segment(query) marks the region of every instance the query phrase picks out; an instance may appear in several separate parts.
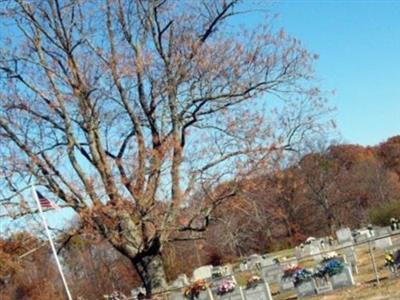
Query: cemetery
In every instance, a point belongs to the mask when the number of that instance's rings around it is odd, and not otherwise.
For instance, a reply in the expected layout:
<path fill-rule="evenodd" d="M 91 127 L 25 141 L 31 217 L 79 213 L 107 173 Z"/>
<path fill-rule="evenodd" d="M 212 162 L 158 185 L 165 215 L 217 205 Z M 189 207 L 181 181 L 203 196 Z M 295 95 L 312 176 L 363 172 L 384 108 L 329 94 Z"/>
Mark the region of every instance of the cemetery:
<path fill-rule="evenodd" d="M 400 238 L 396 236 L 391 237 L 390 234 L 398 232 L 397 228 L 384 227 L 380 228 L 360 229 L 356 234 L 348 228 L 339 229 L 336 233 L 336 240 L 329 237 L 316 239 L 312 238 L 295 248 L 279 252 L 260 255 L 256 254 L 251 255 L 235 265 L 216 266 L 208 265 L 194 269 L 191 280 L 184 274 L 178 277 L 171 285 L 175 290 L 167 295 L 165 299 L 181 300 L 190 299 L 233 300 L 264 300 L 302 299 L 322 295 L 333 294 L 343 289 L 355 288 L 368 278 L 373 278 L 369 257 L 373 248 L 374 262 L 381 267 L 379 272 L 386 274 L 382 278 L 394 279 L 398 277 L 400 265 Z M 362 242 L 359 237 L 367 238 L 367 242 Z"/>

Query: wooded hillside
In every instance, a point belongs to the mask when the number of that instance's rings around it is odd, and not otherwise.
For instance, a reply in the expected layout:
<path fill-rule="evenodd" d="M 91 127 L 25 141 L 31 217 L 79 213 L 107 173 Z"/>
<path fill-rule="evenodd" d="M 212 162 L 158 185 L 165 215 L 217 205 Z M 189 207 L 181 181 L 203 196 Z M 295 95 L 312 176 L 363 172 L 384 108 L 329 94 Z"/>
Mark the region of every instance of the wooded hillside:
<path fill-rule="evenodd" d="M 240 183 L 240 192 L 234 199 L 219 207 L 210 220 L 210 229 L 204 234 L 199 233 L 198 240 L 182 241 L 169 244 L 164 248 L 163 259 L 170 281 L 181 273 L 191 274 L 192 269 L 203 264 L 217 264 L 240 259 L 240 256 L 271 251 L 296 245 L 310 236 L 318 236 L 327 235 L 342 226 L 359 227 L 372 222 L 380 222 L 387 220 L 391 212 L 396 213 L 395 209 L 385 209 L 389 206 L 398 207 L 400 192 L 400 136 L 396 136 L 375 147 L 366 147 L 345 144 L 332 146 L 321 152 L 314 152 L 304 156 L 296 163 L 285 169 L 273 174 L 262 174 L 252 179 Z M 69 281 L 73 282 L 73 295 L 80 295 L 86 299 L 99 299 L 103 295 L 116 290 L 128 293 L 133 286 L 139 282 L 138 276 L 131 270 L 129 261 L 118 253 L 104 240 L 93 240 L 87 235 L 83 234 L 69 239 L 60 250 L 66 266 Z M 60 282 L 52 262 L 51 251 L 44 246 L 37 251 L 20 259 L 19 256 L 34 248 L 42 246 L 43 242 L 26 233 L 18 233 L 7 239 L 0 240 L 0 273 L 1 299 L 59 299 Z"/>

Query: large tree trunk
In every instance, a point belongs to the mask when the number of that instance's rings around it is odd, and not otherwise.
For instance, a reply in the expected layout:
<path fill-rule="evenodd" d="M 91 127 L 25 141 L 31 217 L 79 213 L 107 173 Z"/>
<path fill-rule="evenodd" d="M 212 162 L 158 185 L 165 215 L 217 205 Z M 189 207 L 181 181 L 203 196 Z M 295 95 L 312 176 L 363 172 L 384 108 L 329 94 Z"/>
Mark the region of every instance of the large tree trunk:
<path fill-rule="evenodd" d="M 133 263 L 136 269 L 140 276 L 146 290 L 146 296 L 149 297 L 155 292 L 157 292 L 168 289 L 167 283 L 166 276 L 162 260 L 161 253 L 155 253 L 155 254 L 142 257 L 134 259 Z"/>

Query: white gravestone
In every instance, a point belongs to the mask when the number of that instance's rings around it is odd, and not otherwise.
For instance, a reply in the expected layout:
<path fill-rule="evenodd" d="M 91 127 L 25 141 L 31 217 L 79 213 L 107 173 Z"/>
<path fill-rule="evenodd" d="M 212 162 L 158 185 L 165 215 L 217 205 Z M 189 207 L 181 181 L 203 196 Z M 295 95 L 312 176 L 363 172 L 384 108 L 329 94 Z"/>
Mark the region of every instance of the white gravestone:
<path fill-rule="evenodd" d="M 315 284 L 313 280 L 309 280 L 309 281 L 304 282 L 296 286 L 297 292 L 298 297 L 304 297 L 314 295 L 316 294 Z"/>
<path fill-rule="evenodd" d="M 261 256 L 257 254 L 254 254 L 247 257 L 247 261 L 248 269 L 252 270 L 255 269 L 259 269 L 261 266 L 262 257 Z"/>
<path fill-rule="evenodd" d="M 345 258 L 346 262 L 350 264 L 352 268 L 353 271 L 357 274 L 358 274 L 358 270 L 357 261 L 358 261 L 356 251 L 355 253 L 355 249 L 352 245 L 354 244 L 351 242 L 347 242 L 342 245 L 343 249 L 341 250 Z"/>
<path fill-rule="evenodd" d="M 310 245 L 306 245 L 305 247 L 307 255 L 308 255 L 313 258 L 314 261 L 318 262 L 322 261 L 323 258 L 322 257 L 320 248 L 311 244 Z"/>
<path fill-rule="evenodd" d="M 270 265 L 262 267 L 262 275 L 265 281 L 269 283 L 269 284 L 274 283 L 279 283 L 283 275 L 283 271 L 281 265 L 275 263 Z"/>
<path fill-rule="evenodd" d="M 145 288 L 143 287 L 138 287 L 136 288 L 131 290 L 131 296 L 133 299 L 137 299 L 138 295 L 141 294 L 146 294 Z"/>
<path fill-rule="evenodd" d="M 271 293 L 268 283 L 260 282 L 257 286 L 252 288 L 246 289 L 243 290 L 243 293 L 245 300 L 271 300 L 273 299 Z"/>
<path fill-rule="evenodd" d="M 212 271 L 213 267 L 212 265 L 208 265 L 206 266 L 202 266 L 198 268 L 193 271 L 193 277 L 194 281 L 201 279 L 208 279 L 212 277 Z"/>
<path fill-rule="evenodd" d="M 171 300 L 189 300 L 184 296 L 183 291 L 175 291 L 168 294 L 168 298 L 166 299 Z"/>
<path fill-rule="evenodd" d="M 317 294 L 321 294 L 329 292 L 333 290 L 333 288 L 331 282 L 325 278 L 316 278 L 314 282 L 315 282 L 315 286 L 316 292 Z"/>
<path fill-rule="evenodd" d="M 342 244 L 346 242 L 353 242 L 353 238 L 352 233 L 350 229 L 351 228 L 343 228 L 336 231 L 336 233 L 337 239 L 340 244 Z"/>
<path fill-rule="evenodd" d="M 287 258 L 281 261 L 281 265 L 283 269 L 290 268 L 298 265 L 298 259 L 295 257 L 289 257 L 291 258 Z"/>
<path fill-rule="evenodd" d="M 240 263 L 239 268 L 241 272 L 247 271 L 249 269 L 248 266 L 247 261 L 244 261 Z"/>
<path fill-rule="evenodd" d="M 237 287 L 234 291 L 227 293 L 223 295 L 217 295 L 216 291 L 213 291 L 214 299 L 217 300 L 242 300 L 241 292 L 240 291 L 238 287 Z"/>
<path fill-rule="evenodd" d="M 351 286 L 355 284 L 351 269 L 349 266 L 345 266 L 342 272 L 333 276 L 330 277 L 330 281 L 334 289 L 336 289 L 344 287 Z"/>
<path fill-rule="evenodd" d="M 282 292 L 294 289 L 295 287 L 292 278 L 284 278 L 286 279 L 282 279 L 280 282 L 279 288 L 281 292 Z"/>
<path fill-rule="evenodd" d="M 392 241 L 390 237 L 385 237 L 387 238 L 382 238 L 375 240 L 375 247 L 378 249 L 385 250 L 389 248 L 393 245 Z"/>
<path fill-rule="evenodd" d="M 187 274 L 180 274 L 173 282 L 171 285 L 172 288 L 182 288 L 189 285 L 189 281 L 186 275 Z"/>
<path fill-rule="evenodd" d="M 376 239 L 374 243 L 375 247 L 378 249 L 385 250 L 389 248 L 393 245 L 391 237 L 389 235 L 391 234 L 391 230 L 390 227 L 384 227 L 376 230 Z M 383 237 L 384 238 L 379 238 L 379 237 Z"/>

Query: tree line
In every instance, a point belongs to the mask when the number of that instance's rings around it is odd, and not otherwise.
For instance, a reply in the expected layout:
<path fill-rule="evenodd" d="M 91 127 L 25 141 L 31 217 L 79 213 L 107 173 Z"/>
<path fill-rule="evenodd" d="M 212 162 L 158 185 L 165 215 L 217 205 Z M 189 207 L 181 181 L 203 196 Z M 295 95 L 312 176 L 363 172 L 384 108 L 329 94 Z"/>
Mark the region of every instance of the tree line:
<path fill-rule="evenodd" d="M 390 218 L 399 212 L 400 172 L 400 137 L 396 136 L 375 147 L 339 144 L 305 155 L 293 164 L 273 173 L 260 174 L 251 180 L 247 179 L 240 183 L 240 191 L 235 198 L 219 207 L 210 221 L 210 230 L 195 239 L 166 244 L 161 255 L 168 281 L 173 281 L 181 272 L 190 275 L 193 269 L 204 264 L 216 265 L 238 261 L 241 257 L 255 253 L 264 253 L 297 245 L 308 237 L 329 235 L 342 226 L 359 227 L 375 221 L 380 225 L 387 225 Z M 116 290 L 128 293 L 135 286 L 141 285 L 140 276 L 130 268 L 130 261 L 113 248 L 106 239 L 93 240 L 83 233 L 67 240 L 59 249 L 74 295 L 79 295 L 86 299 L 99 299 L 104 295 Z M 63 299 L 62 287 L 48 247 L 40 247 L 44 242 L 27 233 L 18 233 L 7 239 L 2 239 L 0 245 L 0 258 L 1 262 L 0 279 L 2 299 Z M 384 214 L 381 219 L 375 217 L 388 205 L 396 206 L 398 210 L 391 210 L 392 215 Z M 39 250 L 23 258 L 19 256 L 39 246 Z"/>

